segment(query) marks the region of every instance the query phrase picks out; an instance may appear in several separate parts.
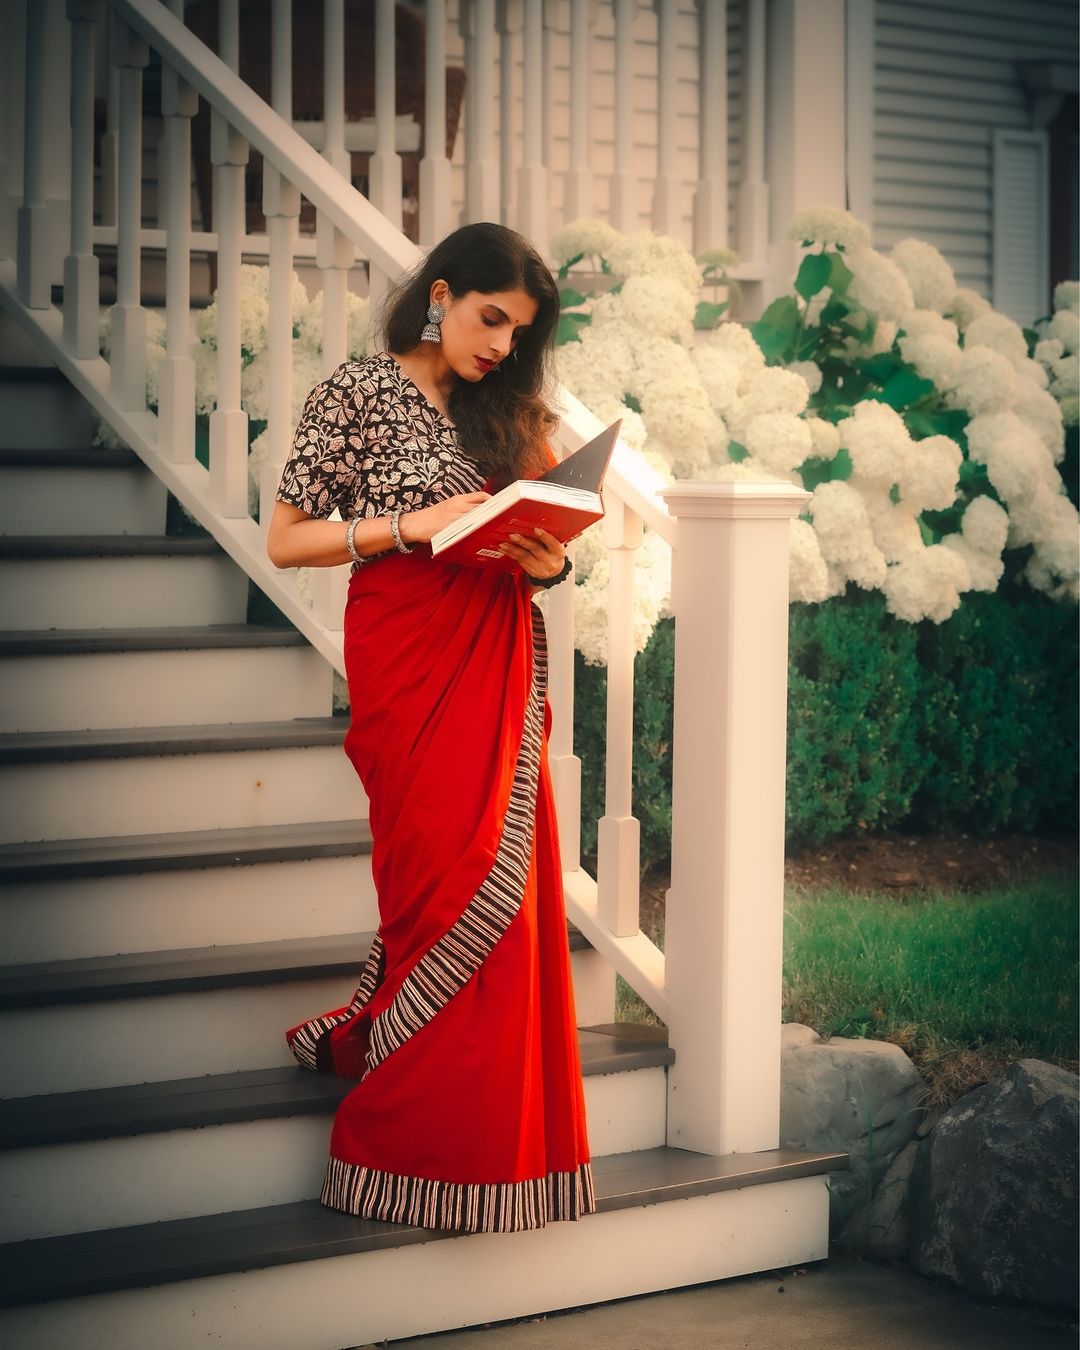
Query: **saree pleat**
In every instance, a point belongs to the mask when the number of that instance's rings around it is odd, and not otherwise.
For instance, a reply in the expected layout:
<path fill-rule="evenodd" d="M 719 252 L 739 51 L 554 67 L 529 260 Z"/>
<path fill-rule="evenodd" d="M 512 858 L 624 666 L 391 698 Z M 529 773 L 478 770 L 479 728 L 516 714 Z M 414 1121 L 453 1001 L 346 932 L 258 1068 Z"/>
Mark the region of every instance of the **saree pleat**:
<path fill-rule="evenodd" d="M 322 1199 L 329 1206 L 366 1217 L 469 1231 L 517 1231 L 595 1212 L 555 816 L 547 762 L 546 645 L 542 618 L 520 577 L 439 563 L 422 549 L 381 559 L 353 574 L 345 616 L 345 652 L 352 718 L 344 746 L 368 794 L 380 923 L 351 1003 L 289 1029 L 286 1040 L 302 1066 L 357 1079 L 335 1116 Z"/>

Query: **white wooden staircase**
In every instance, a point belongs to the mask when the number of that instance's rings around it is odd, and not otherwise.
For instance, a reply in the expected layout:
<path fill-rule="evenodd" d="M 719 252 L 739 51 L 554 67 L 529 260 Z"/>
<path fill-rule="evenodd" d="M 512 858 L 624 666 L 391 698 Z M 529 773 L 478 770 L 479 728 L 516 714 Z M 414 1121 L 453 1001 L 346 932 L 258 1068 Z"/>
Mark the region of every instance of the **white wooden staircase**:
<path fill-rule="evenodd" d="M 666 1147 L 667 1032 L 613 1022 L 614 971 L 572 926 L 569 933 L 599 1213 L 520 1234 L 457 1235 L 348 1217 L 317 1202 L 333 1110 L 350 1085 L 294 1067 L 282 1030 L 349 997 L 377 922 L 363 796 L 340 746 L 345 720 L 331 715 L 331 667 L 290 627 L 247 624 L 248 580 L 211 540 L 165 536 L 166 491 L 131 454 L 89 449 L 89 411 L 55 368 L 7 364 L 0 372 L 6 416 L 0 428 L 0 684 L 0 1026 L 0 1263 L 3 1273 L 0 1337 L 13 1348 L 191 1346 L 209 1337 L 230 1345 L 327 1350 L 592 1302 L 825 1256 L 804 1235 L 826 1232 L 824 1173 L 843 1158 L 776 1151 L 718 1156 Z"/>

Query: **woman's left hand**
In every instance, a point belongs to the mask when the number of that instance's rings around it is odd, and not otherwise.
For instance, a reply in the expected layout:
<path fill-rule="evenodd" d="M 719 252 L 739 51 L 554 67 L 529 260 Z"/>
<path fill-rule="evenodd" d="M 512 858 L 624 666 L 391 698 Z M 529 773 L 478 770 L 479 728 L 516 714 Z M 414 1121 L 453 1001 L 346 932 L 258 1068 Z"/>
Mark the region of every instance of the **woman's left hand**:
<path fill-rule="evenodd" d="M 525 573 L 531 580 L 542 581 L 558 575 L 563 569 L 565 557 L 565 547 L 556 536 L 536 526 L 532 538 L 514 532 L 501 547 L 501 551 L 519 563 Z"/>

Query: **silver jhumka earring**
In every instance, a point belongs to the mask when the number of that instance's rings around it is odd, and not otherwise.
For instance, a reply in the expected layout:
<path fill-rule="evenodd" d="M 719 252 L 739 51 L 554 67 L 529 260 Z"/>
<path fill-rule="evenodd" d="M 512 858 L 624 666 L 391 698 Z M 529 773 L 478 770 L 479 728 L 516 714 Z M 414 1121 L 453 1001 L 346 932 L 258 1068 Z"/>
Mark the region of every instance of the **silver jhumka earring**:
<path fill-rule="evenodd" d="M 440 325 L 445 316 L 445 309 L 440 303 L 434 302 L 429 305 L 427 312 L 428 322 L 421 332 L 421 341 L 428 341 L 437 343 L 441 342 L 441 332 Z"/>

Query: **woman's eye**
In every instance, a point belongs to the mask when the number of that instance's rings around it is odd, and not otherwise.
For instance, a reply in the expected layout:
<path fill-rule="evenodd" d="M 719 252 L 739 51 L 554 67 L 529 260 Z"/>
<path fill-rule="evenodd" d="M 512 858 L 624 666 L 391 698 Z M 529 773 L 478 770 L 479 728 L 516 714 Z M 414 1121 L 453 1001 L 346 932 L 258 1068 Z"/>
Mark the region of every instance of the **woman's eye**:
<path fill-rule="evenodd" d="M 483 316 L 483 321 L 486 326 L 493 327 L 498 325 L 499 319 Z"/>

